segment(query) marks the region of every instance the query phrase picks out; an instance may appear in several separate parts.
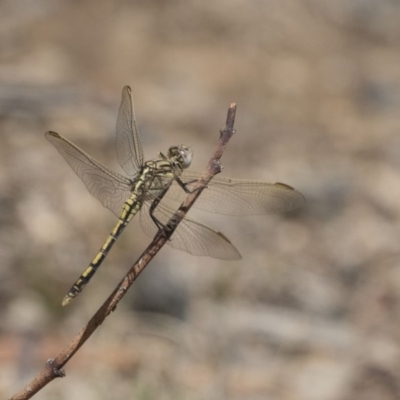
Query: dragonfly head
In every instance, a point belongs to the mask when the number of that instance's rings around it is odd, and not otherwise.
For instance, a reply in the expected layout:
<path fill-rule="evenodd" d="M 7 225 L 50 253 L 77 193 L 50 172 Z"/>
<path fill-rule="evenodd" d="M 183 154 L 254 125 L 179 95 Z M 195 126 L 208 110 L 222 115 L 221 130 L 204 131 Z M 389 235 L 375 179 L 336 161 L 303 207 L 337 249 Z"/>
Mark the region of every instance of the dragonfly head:
<path fill-rule="evenodd" d="M 193 153 L 190 148 L 187 147 L 183 145 L 178 145 L 180 146 L 173 146 L 169 148 L 168 153 L 168 157 L 172 157 L 177 159 L 177 160 L 181 165 L 184 169 L 189 167 L 192 161 L 193 157 Z"/>

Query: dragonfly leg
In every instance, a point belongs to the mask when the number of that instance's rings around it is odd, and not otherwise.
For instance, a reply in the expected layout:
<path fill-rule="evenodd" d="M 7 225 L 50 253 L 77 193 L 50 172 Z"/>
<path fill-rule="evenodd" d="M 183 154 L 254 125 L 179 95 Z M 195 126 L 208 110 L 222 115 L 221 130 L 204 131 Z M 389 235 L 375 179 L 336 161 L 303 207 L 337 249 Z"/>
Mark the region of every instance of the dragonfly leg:
<path fill-rule="evenodd" d="M 193 183 L 197 182 L 197 179 L 193 179 L 193 180 L 186 182 L 184 182 L 178 177 L 175 178 L 176 181 L 179 185 L 185 192 L 189 194 L 189 193 L 193 193 L 199 190 L 202 187 L 197 188 L 193 190 L 194 189 L 189 189 L 188 186 L 189 185 Z M 206 185 L 205 187 L 207 187 Z"/>
<path fill-rule="evenodd" d="M 150 216 L 153 221 L 159 230 L 161 230 L 165 228 L 165 225 L 162 223 L 155 217 L 154 212 L 156 208 L 160 201 L 160 199 L 156 198 L 151 205 L 149 211 Z"/>
<path fill-rule="evenodd" d="M 155 210 L 162 199 L 169 189 L 167 187 L 160 195 L 155 198 L 151 205 L 149 210 L 149 214 L 155 224 L 159 230 L 158 233 L 159 234 L 167 233 L 171 231 L 171 227 L 168 223 L 166 224 L 162 223 L 154 214 Z"/>
<path fill-rule="evenodd" d="M 155 198 L 150 207 L 149 212 L 150 216 L 155 224 L 159 230 L 160 231 L 166 229 L 166 225 L 165 225 L 160 221 L 157 218 L 154 214 L 154 212 L 160 202 L 168 190 L 168 188 L 167 188 L 163 190 L 163 191 L 160 195 Z"/>

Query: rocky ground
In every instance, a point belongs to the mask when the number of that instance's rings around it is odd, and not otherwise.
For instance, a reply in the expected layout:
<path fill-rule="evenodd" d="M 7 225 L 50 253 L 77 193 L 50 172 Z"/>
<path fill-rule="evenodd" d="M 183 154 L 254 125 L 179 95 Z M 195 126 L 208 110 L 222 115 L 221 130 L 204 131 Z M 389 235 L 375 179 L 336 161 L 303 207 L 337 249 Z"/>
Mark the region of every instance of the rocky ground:
<path fill-rule="evenodd" d="M 89 286 L 68 308 L 61 308 L 62 297 L 98 250 L 116 221 L 114 216 L 93 199 L 54 148 L 44 138 L 44 132 L 51 129 L 66 136 L 100 161 L 121 173 L 115 158 L 115 125 L 122 87 L 131 85 L 146 158 L 151 158 L 174 143 L 190 144 L 195 154 L 194 169 L 202 170 L 213 148 L 230 102 L 238 103 L 236 133 L 223 157 L 225 176 L 284 182 L 302 191 L 308 203 L 301 209 L 284 215 L 241 218 L 196 214 L 198 219 L 222 231 L 237 247 L 244 258 L 234 263 L 195 257 L 165 247 L 135 284 L 116 311 L 66 367 L 67 378 L 53 382 L 36 396 L 42 399 L 100 399 L 315 400 L 388 400 L 400 398 L 400 50 L 400 4 L 388 0 L 350 1 L 305 0 L 259 1 L 80 1 L 38 0 L 33 2 L 4 0 L 0 7 L 0 394 L 5 398 L 27 383 L 82 327 L 149 242 L 134 220 Z"/>

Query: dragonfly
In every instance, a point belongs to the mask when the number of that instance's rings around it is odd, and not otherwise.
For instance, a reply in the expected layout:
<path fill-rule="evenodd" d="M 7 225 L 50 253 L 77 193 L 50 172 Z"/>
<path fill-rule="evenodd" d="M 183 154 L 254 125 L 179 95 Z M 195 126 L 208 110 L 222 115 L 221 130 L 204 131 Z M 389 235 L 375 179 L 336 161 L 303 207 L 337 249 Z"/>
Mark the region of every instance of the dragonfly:
<path fill-rule="evenodd" d="M 108 168 L 90 156 L 73 143 L 56 132 L 48 131 L 45 136 L 56 148 L 84 184 L 92 196 L 99 200 L 102 205 L 114 213 L 118 220 L 103 245 L 88 266 L 72 286 L 62 302 L 63 306 L 67 305 L 82 291 L 101 265 L 121 233 L 136 214 L 140 214 L 140 224 L 144 232 L 152 237 L 165 227 L 183 199 L 200 177 L 201 173 L 188 170 L 193 158 L 193 151 L 185 145 L 171 146 L 166 154 L 159 152 L 157 158 L 144 162 L 144 155 L 135 116 L 131 87 L 125 86 L 122 92 L 122 99 L 118 114 L 116 129 L 116 149 L 118 162 L 128 177 L 122 175 Z M 296 190 L 290 186 L 282 183 L 271 184 L 258 181 L 233 179 L 225 177 L 214 177 L 194 204 L 195 208 L 209 212 L 228 215 L 252 215 L 278 213 L 294 209 L 304 204 L 304 197 Z M 167 243 L 172 247 L 197 256 L 207 256 L 218 259 L 235 260 L 242 258 L 240 253 L 224 234 L 186 216 L 178 226 Z"/>

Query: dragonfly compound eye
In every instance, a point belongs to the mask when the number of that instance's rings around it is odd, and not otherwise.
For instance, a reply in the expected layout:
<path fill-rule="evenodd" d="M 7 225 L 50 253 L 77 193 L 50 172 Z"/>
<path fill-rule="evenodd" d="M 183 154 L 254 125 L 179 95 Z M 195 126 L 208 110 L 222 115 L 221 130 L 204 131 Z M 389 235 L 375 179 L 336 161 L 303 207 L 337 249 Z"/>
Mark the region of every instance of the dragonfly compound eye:
<path fill-rule="evenodd" d="M 178 158 L 180 163 L 181 163 L 183 168 L 188 168 L 192 162 L 193 156 L 192 150 L 183 145 L 178 145 L 180 146 L 173 146 L 169 148 L 168 155 L 170 157 L 174 157 Z"/>
<path fill-rule="evenodd" d="M 182 164 L 183 168 L 188 168 L 190 165 L 192 161 L 193 157 L 193 152 L 187 147 L 182 145 L 178 147 L 178 150 L 182 158 L 183 162 Z"/>

